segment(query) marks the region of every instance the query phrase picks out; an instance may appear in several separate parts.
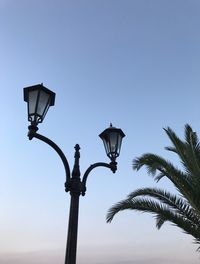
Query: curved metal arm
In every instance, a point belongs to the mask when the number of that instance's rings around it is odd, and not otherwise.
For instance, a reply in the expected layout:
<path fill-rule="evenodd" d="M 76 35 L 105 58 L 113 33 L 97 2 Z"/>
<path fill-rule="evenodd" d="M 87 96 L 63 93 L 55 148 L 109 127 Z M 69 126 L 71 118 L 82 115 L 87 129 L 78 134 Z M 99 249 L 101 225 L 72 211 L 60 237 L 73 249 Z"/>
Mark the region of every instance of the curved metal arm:
<path fill-rule="evenodd" d="M 29 128 L 29 131 L 28 136 L 30 140 L 34 137 L 46 143 L 52 147 L 57 153 L 60 157 L 63 163 L 65 169 L 66 177 L 66 183 L 65 185 L 67 189 L 67 186 L 70 182 L 70 169 L 69 164 L 67 160 L 67 159 L 62 151 L 53 141 L 46 137 L 40 134 L 36 133 L 37 130 Z"/>
<path fill-rule="evenodd" d="M 88 176 L 93 169 L 97 167 L 106 167 L 112 170 L 113 173 L 115 173 L 117 169 L 117 162 L 111 162 L 110 164 L 102 162 L 98 162 L 98 163 L 93 164 L 89 166 L 87 170 L 85 172 L 82 179 L 82 187 L 83 189 L 82 194 L 84 197 L 86 190 L 86 183 Z"/>

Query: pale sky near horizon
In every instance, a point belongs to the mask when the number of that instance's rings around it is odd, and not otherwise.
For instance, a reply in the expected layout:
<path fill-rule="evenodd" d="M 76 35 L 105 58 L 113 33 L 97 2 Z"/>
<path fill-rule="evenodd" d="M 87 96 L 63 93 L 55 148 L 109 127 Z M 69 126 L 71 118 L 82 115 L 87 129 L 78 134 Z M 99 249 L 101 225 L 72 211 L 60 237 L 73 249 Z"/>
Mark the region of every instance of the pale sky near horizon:
<path fill-rule="evenodd" d="M 36 139 L 29 141 L 27 137 L 27 112 L 26 105 L 23 101 L 23 87 L 41 83 L 56 93 L 55 106 L 50 109 L 43 123 L 39 127 L 39 131 L 53 140 L 62 148 L 72 167 L 74 146 L 78 142 L 81 147 L 81 168 L 82 172 L 91 164 L 98 161 L 108 161 L 101 140 L 97 137 L 110 123 L 122 129 L 126 135 L 118 162 L 118 170 L 115 174 L 104 168 L 100 168 L 93 172 L 88 179 L 86 196 L 80 198 L 79 226 L 77 264 L 175 264 L 198 263 L 200 257 L 192 238 L 170 224 L 165 225 L 158 231 L 152 216 L 129 211 L 118 214 L 111 224 L 106 223 L 105 218 L 108 208 L 134 190 L 146 186 L 158 186 L 174 192 L 173 186 L 169 182 L 164 180 L 157 185 L 144 169 L 137 173 L 132 170 L 132 159 L 146 152 L 157 153 L 171 160 L 179 166 L 176 157 L 165 151 L 164 147 L 169 145 L 169 141 L 162 128 L 170 125 L 182 138 L 185 123 L 190 123 L 200 136 L 200 109 L 199 104 L 200 88 L 200 2 L 195 0 L 19 0 L 0 0 L 0 83 L 1 101 L 0 108 L 2 115 L 0 135 L 1 148 L 0 187 L 0 264 L 62 264 L 64 259 L 69 207 L 69 194 L 64 193 L 64 170 L 61 162 L 54 151 Z"/>

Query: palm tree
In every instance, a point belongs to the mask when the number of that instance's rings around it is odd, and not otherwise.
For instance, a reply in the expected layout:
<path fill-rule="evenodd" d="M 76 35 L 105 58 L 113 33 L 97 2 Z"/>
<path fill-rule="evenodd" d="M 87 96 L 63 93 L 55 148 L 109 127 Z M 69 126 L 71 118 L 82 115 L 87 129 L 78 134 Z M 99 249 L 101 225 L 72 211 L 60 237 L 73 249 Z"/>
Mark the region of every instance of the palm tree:
<path fill-rule="evenodd" d="M 119 212 L 127 209 L 150 213 L 154 215 L 156 219 L 156 226 L 159 230 L 163 224 L 168 221 L 174 225 L 182 229 L 184 232 L 193 236 L 196 243 L 200 244 L 200 143 L 196 134 L 188 124 L 185 127 L 185 140 L 180 139 L 170 127 L 164 129 L 172 144 L 172 146 L 166 148 L 166 150 L 176 153 L 179 157 L 183 167 L 182 171 L 179 169 L 170 162 L 157 155 L 149 153 L 143 155 L 133 161 L 133 169 L 138 171 L 141 167 L 145 166 L 148 172 L 157 182 L 164 177 L 166 177 L 171 181 L 178 191 L 178 194 L 172 194 L 168 191 L 157 188 L 142 188 L 134 191 L 128 195 L 126 199 L 119 202 L 110 208 L 107 215 L 107 222 L 111 222 L 114 216 Z"/>

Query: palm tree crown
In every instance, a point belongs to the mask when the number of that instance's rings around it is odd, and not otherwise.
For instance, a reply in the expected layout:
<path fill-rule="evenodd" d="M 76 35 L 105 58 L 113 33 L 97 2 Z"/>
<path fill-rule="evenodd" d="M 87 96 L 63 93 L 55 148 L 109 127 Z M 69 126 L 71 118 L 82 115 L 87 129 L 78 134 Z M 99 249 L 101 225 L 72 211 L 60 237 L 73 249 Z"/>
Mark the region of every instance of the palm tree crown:
<path fill-rule="evenodd" d="M 172 151 L 178 155 L 183 166 L 183 169 L 181 170 L 174 166 L 172 163 L 157 155 L 149 153 L 143 155 L 133 161 L 133 169 L 138 170 L 142 167 L 145 166 L 149 174 L 153 176 L 156 181 L 158 181 L 164 177 L 167 177 L 174 185 L 178 191 L 178 195 L 171 194 L 170 192 L 157 188 L 141 188 L 130 193 L 126 199 L 119 202 L 110 208 L 107 215 L 107 222 L 111 222 L 114 216 L 119 212 L 128 209 L 139 211 L 152 213 L 156 218 L 156 225 L 159 230 L 166 221 L 168 221 L 181 228 L 184 232 L 193 236 L 198 244 L 200 244 L 200 143 L 196 134 L 188 124 L 185 127 L 185 137 L 184 141 L 179 138 L 171 128 L 164 129 L 173 145 L 165 148 L 169 151 Z"/>

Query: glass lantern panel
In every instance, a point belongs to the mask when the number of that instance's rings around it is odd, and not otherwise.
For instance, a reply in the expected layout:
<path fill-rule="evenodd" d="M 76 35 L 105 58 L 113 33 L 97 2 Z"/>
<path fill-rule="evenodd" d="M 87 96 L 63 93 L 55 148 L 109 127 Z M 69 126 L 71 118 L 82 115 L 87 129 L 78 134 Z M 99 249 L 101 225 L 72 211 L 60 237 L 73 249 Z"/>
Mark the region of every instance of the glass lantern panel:
<path fill-rule="evenodd" d="M 30 91 L 29 94 L 29 100 L 28 98 L 29 105 L 28 103 L 29 109 L 29 115 L 31 115 L 35 114 L 37 101 L 38 94 L 38 90 L 32 90 L 34 91 Z"/>
<path fill-rule="evenodd" d="M 37 114 L 42 117 L 46 111 L 45 111 L 47 107 L 48 109 L 49 105 L 49 99 L 50 95 L 47 93 L 41 90 L 40 93 L 40 94 L 37 110 Z"/>
<path fill-rule="evenodd" d="M 117 148 L 118 146 L 117 152 L 119 156 L 120 153 L 122 140 L 122 138 L 121 134 L 118 134 L 118 145 Z"/>
<path fill-rule="evenodd" d="M 112 153 L 116 153 L 118 149 L 118 133 L 114 132 L 111 132 L 110 135 L 110 152 Z"/>
<path fill-rule="evenodd" d="M 50 106 L 50 103 L 48 102 L 45 110 L 43 114 L 42 119 L 43 120 L 46 114 L 47 113 Z M 49 100 L 50 102 L 50 97 Z"/>

